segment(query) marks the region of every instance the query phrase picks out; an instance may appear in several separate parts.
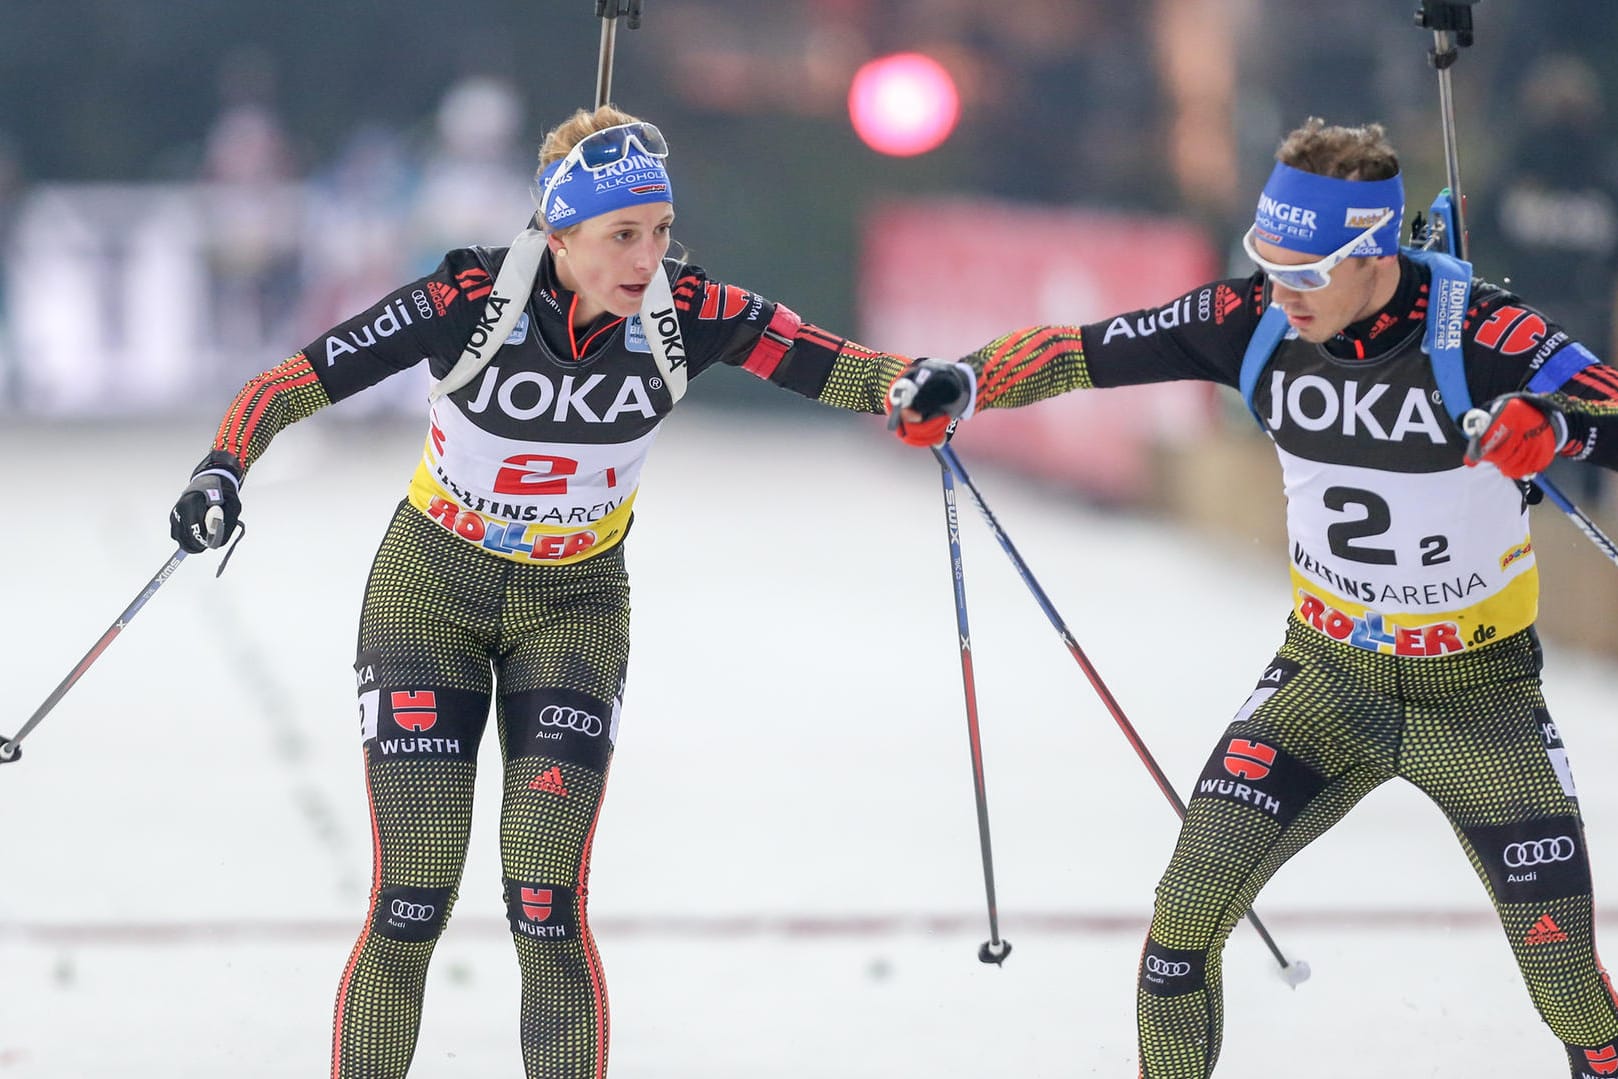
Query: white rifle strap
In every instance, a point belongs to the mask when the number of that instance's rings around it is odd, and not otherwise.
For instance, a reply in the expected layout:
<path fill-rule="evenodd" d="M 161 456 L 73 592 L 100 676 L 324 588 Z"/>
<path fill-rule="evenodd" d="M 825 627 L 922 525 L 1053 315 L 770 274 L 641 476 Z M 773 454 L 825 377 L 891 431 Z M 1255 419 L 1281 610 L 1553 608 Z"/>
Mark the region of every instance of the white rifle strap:
<path fill-rule="evenodd" d="M 666 272 L 661 265 L 647 287 L 640 310 L 642 327 L 656 364 L 675 404 L 681 399 L 687 388 L 686 350 Z"/>
<path fill-rule="evenodd" d="M 525 230 L 514 239 L 500 268 L 482 316 L 469 341 L 450 372 L 432 387 L 428 400 L 433 401 L 466 385 L 479 373 L 505 341 L 525 309 L 535 281 L 546 242 L 545 232 L 530 228 Z"/>

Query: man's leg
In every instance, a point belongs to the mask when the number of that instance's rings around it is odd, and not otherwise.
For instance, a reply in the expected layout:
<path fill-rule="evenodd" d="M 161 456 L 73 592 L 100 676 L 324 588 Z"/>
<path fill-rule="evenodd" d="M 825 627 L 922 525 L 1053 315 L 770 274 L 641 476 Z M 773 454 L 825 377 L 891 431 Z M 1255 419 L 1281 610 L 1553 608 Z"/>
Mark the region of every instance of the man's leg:
<path fill-rule="evenodd" d="M 1157 887 L 1152 922 L 1138 972 L 1137 1011 L 1141 1073 L 1145 1079 L 1207 1079 L 1218 1059 L 1222 1035 L 1221 951 L 1229 933 L 1252 905 L 1261 888 L 1289 858 L 1336 823 L 1369 792 L 1390 777 L 1393 712 L 1344 669 L 1344 656 L 1327 665 L 1313 662 L 1322 648 L 1345 649 L 1307 638 L 1308 630 L 1294 629 L 1283 652 L 1272 661 L 1234 723 L 1224 732 L 1196 783 L 1172 858 Z"/>
<path fill-rule="evenodd" d="M 1526 642 L 1505 642 L 1478 653 L 1463 681 L 1426 687 L 1427 704 L 1413 711 L 1400 771 L 1444 809 L 1495 908 L 1535 1008 L 1564 1046 L 1573 1078 L 1618 1075 L 1618 1017 L 1608 977 L 1596 956 L 1590 862 L 1573 778 L 1557 728 L 1545 706 L 1537 675 L 1538 659 Z"/>

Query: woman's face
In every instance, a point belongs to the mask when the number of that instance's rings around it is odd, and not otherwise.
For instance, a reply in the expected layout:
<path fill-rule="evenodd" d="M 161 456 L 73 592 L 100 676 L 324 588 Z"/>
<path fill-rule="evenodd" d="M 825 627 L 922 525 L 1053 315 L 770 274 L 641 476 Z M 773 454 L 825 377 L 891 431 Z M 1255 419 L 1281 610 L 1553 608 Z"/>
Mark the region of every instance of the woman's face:
<path fill-rule="evenodd" d="M 607 311 L 622 318 L 638 313 L 646 287 L 660 269 L 669 245 L 674 213 L 671 203 L 646 203 L 617 210 L 586 220 L 564 234 L 554 234 L 549 238 L 560 282 L 580 297 L 575 317 L 582 326 Z"/>

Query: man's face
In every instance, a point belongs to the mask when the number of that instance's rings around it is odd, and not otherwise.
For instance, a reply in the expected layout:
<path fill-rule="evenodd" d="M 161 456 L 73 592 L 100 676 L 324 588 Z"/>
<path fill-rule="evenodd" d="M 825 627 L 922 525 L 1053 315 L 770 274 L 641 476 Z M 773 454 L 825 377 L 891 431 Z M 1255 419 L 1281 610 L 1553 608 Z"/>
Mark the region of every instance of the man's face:
<path fill-rule="evenodd" d="M 1329 282 L 1322 288 L 1309 291 L 1292 290 L 1276 281 L 1270 281 L 1272 301 L 1287 314 L 1289 323 L 1303 340 L 1313 343 L 1328 342 L 1348 325 L 1374 314 L 1389 302 L 1397 285 L 1397 257 L 1391 256 L 1350 257 L 1331 269 Z M 1293 251 L 1255 238 L 1254 247 L 1263 258 L 1277 264 L 1300 265 L 1317 261 L 1319 256 Z"/>

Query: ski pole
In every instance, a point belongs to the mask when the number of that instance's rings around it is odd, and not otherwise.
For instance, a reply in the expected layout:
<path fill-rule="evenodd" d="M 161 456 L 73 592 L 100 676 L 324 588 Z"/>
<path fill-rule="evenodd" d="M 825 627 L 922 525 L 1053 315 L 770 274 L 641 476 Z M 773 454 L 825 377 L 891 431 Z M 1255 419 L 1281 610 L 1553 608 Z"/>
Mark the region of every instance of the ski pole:
<path fill-rule="evenodd" d="M 978 957 L 981 962 L 1001 965 L 1011 952 L 1011 943 L 1000 938 L 986 792 L 975 688 L 971 643 L 964 586 L 964 571 L 959 530 L 959 519 L 954 477 L 949 467 L 940 460 L 945 519 L 953 582 L 953 592 L 960 648 L 960 658 L 983 873 L 986 893 L 990 939 L 979 948 Z"/>
<path fill-rule="evenodd" d="M 107 648 L 113 640 L 174 572 L 188 554 L 183 548 L 178 548 L 136 597 L 25 723 L 14 737 L 7 739 L 0 735 L 0 765 L 20 758 L 21 743 L 27 734 L 40 723 Z"/>
<path fill-rule="evenodd" d="M 1541 474 L 1537 474 L 1530 478 L 1532 483 L 1540 488 L 1550 500 L 1568 516 L 1572 521 L 1608 559 L 1618 565 L 1618 545 L 1562 492 Z"/>
<path fill-rule="evenodd" d="M 1611 561 L 1618 565 L 1618 545 L 1587 515 L 1553 483 L 1542 474 L 1535 474 L 1524 478 L 1523 482 L 1537 486 L 1554 505 L 1561 509 L 1595 546 Z M 1476 437 L 1488 428 L 1489 414 L 1485 410 L 1473 408 L 1463 416 L 1462 430 L 1469 437 Z"/>
<path fill-rule="evenodd" d="M 946 473 L 952 473 L 966 487 L 984 520 L 1029 590 L 1163 794 L 1183 821 L 1187 812 L 1186 805 L 1076 640 L 987 504 L 952 448 L 946 443 L 932 449 Z M 1280 966 L 1281 978 L 1295 987 L 1307 979 L 1312 971 L 1304 960 L 1288 960 L 1256 913 L 1249 908 L 1246 916 Z"/>
<path fill-rule="evenodd" d="M 596 0 L 595 8 L 597 17 L 603 19 L 598 58 L 598 72 L 595 102 L 597 108 L 607 105 L 610 100 L 617 27 L 617 21 L 620 16 L 627 16 L 629 29 L 639 29 L 642 4 L 642 0 Z"/>

